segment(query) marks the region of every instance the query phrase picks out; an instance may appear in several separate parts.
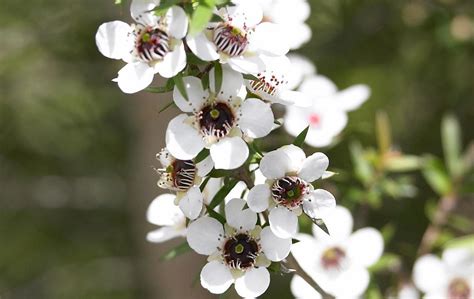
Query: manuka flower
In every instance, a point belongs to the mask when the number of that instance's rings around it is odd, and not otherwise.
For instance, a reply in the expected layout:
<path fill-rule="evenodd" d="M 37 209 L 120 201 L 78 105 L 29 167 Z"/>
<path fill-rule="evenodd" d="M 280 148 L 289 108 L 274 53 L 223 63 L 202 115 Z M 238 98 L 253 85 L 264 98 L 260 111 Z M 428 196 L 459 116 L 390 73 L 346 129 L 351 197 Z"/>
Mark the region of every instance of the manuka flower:
<path fill-rule="evenodd" d="M 299 91 L 311 96 L 312 104 L 310 108 L 304 108 L 293 106 L 287 107 L 286 113 L 284 119 L 284 126 L 287 132 L 291 135 L 296 136 L 309 125 L 309 129 L 305 141 L 308 144 L 315 147 L 323 147 L 329 145 L 338 134 L 343 130 L 347 123 L 347 112 L 357 109 L 363 103 L 367 100 L 370 95 L 370 89 L 365 85 L 355 85 L 343 90 L 339 91 L 333 82 L 326 77 L 315 75 L 305 79 L 299 88 Z"/>
<path fill-rule="evenodd" d="M 183 77 L 188 101 L 176 87 L 173 93 L 174 102 L 181 110 L 192 115 L 181 114 L 170 121 L 166 133 L 166 141 L 167 147 L 171 154 L 179 159 L 186 160 L 192 159 L 205 147 L 210 149 L 210 154 L 216 169 L 233 169 L 242 165 L 248 157 L 249 151 L 244 139 L 265 137 L 272 130 L 274 118 L 270 105 L 256 98 L 249 98 L 245 100 L 246 91 L 241 74 L 223 67 L 222 84 L 220 91 L 216 91 L 213 69 L 210 74 L 210 90 L 204 90 L 200 79 L 195 77 Z"/>
<path fill-rule="evenodd" d="M 266 268 L 274 261 L 280 261 L 288 256 L 291 245 L 291 239 L 281 239 L 274 235 L 269 227 L 262 228 L 256 225 L 257 215 L 249 209 L 243 209 L 246 201 L 236 198 L 228 202 L 225 208 L 227 222 L 224 226 L 214 218 L 202 217 L 191 223 L 188 228 L 187 240 L 191 248 L 200 254 L 209 256 L 208 262 L 203 268 L 200 275 L 201 285 L 212 293 L 217 294 L 224 293 L 234 282 L 237 293 L 242 297 L 257 297 L 264 293 L 270 284 L 270 274 Z"/>
<path fill-rule="evenodd" d="M 325 190 L 321 189 L 314 189 L 311 183 L 321 177 L 327 169 L 329 162 L 327 156 L 322 153 L 315 153 L 311 156 L 307 157 L 301 148 L 293 145 L 286 145 L 274 151 L 265 154 L 260 163 L 260 169 L 262 173 L 267 179 L 266 183 L 257 185 L 250 190 L 247 200 L 249 208 L 256 212 L 262 212 L 269 209 L 269 220 L 272 231 L 278 236 L 282 238 L 290 238 L 296 234 L 298 229 L 298 216 L 304 211 L 307 215 L 313 219 L 321 219 L 323 214 L 335 206 L 335 199 L 332 194 Z"/>
<path fill-rule="evenodd" d="M 157 225 L 161 227 L 147 234 L 147 240 L 151 242 L 160 243 L 178 237 L 184 237 L 186 234 L 186 217 L 174 203 L 176 195 L 171 194 L 162 194 L 155 198 L 149 206 L 147 212 L 147 218 L 150 223 Z"/>
<path fill-rule="evenodd" d="M 345 207 L 337 206 L 324 220 L 330 234 L 329 236 L 314 224 L 313 231 L 314 237 L 306 234 L 299 234 L 296 238 L 301 241 L 292 245 L 291 252 L 304 271 L 308 274 L 327 292 L 339 298 L 359 298 L 367 288 L 370 279 L 367 268 L 377 262 L 383 252 L 383 238 L 379 231 L 373 228 L 363 228 L 352 233 L 353 220 L 349 211 Z M 291 283 L 291 289 L 294 296 L 298 298 L 321 298 L 315 290 L 300 277 L 295 275 Z"/>
<path fill-rule="evenodd" d="M 187 33 L 188 21 L 184 10 L 178 6 L 173 6 L 162 16 L 157 16 L 151 11 L 159 4 L 160 0 L 133 0 L 131 6 L 131 15 L 137 23 L 129 25 L 121 21 L 108 22 L 101 25 L 96 33 L 96 43 L 99 50 L 104 56 L 113 59 L 121 59 L 128 64 L 118 72 L 118 76 L 115 80 L 124 93 L 134 93 L 144 89 L 152 82 L 155 73 L 159 73 L 162 77 L 170 78 L 174 76 L 186 66 L 186 56 L 183 44 L 181 40 Z"/>
<path fill-rule="evenodd" d="M 262 19 L 262 11 L 260 6 L 253 1 L 247 0 L 234 6 L 230 6 L 222 8 L 217 12 L 223 21 L 216 23 L 210 23 L 208 27 L 205 31 L 194 36 L 187 36 L 187 43 L 192 52 L 198 57 L 205 61 L 211 61 L 219 59 L 220 63 L 227 63 L 235 70 L 242 73 L 257 73 L 264 69 L 264 63 L 261 58 L 262 55 L 267 55 L 278 56 L 285 55 L 289 49 L 286 42 L 279 37 L 279 26 L 271 23 L 265 22 L 261 23 Z"/>
<path fill-rule="evenodd" d="M 279 103 L 285 105 L 294 105 L 303 107 L 307 107 L 311 105 L 311 100 L 310 96 L 301 92 L 290 90 L 286 76 L 291 70 L 291 64 L 289 59 L 285 56 L 272 57 L 268 56 L 263 56 L 262 58 L 267 68 L 255 75 L 259 80 L 246 80 L 246 86 L 252 93 L 258 95 L 263 100 L 270 103 Z"/>
<path fill-rule="evenodd" d="M 424 298 L 435 299 L 443 298 L 458 299 L 471 299 L 474 295 L 474 255 L 470 248 L 451 248 L 444 251 L 441 259 L 434 255 L 430 254 L 420 257 L 415 263 L 413 271 L 413 280 L 417 288 L 426 294 Z"/>

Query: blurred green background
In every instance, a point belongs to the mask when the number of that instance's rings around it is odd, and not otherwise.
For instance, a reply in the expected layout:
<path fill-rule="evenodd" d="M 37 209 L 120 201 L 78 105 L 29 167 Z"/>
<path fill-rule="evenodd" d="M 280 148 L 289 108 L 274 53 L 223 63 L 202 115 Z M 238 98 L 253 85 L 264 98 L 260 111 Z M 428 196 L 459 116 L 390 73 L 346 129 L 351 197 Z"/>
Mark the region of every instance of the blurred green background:
<path fill-rule="evenodd" d="M 100 23 L 117 19 L 129 20 L 128 8 L 113 5 L 113 1 L 75 0 L 28 1 L 2 0 L 0 14 L 1 45 L 0 50 L 0 295 L 1 299 L 46 298 L 184 298 L 212 298 L 209 294 L 191 285 L 202 264 L 201 258 L 189 253 L 178 262 L 161 262 L 159 256 L 170 244 L 159 246 L 145 243 L 145 233 L 154 227 L 146 223 L 145 213 L 147 205 L 160 192 L 155 184 L 156 176 L 151 166 L 156 164 L 154 154 L 163 146 L 166 123 L 178 111 L 171 109 L 158 116 L 158 110 L 169 102 L 169 95 L 149 95 L 142 93 L 126 97 L 111 80 L 123 63 L 103 58 L 96 49 L 94 35 Z M 474 139 L 474 2 L 469 0 L 396 1 L 390 0 L 311 0 L 312 14 L 308 21 L 313 31 L 313 39 L 299 51 L 315 62 L 319 73 L 328 76 L 341 88 L 357 83 L 367 83 L 372 89 L 372 97 L 360 110 L 350 113 L 350 121 L 341 142 L 326 151 L 334 169 L 352 170 L 349 145 L 357 139 L 364 148 L 376 147 L 375 116 L 377 111 L 385 110 L 391 123 L 393 148 L 414 155 L 430 153 L 441 158 L 443 154 L 440 126 L 443 116 L 448 112 L 456 116 L 462 128 L 464 148 Z M 364 188 L 354 178 L 350 185 L 335 178 L 332 187 L 339 189 L 338 201 L 353 208 L 358 225 L 368 225 L 393 231 L 385 250 L 402 257 L 402 272 L 409 273 L 423 232 L 429 222 L 425 215 L 426 203 L 440 198 L 418 172 L 409 177 L 417 189 L 415 197 L 395 200 L 381 194 L 379 206 L 362 204 Z M 473 210 L 474 179 L 471 174 L 463 181 L 462 202 L 456 212 L 464 223 L 453 229 L 448 238 L 472 232 L 472 223 L 465 222 Z M 272 288 L 263 298 L 284 298 L 289 295 L 287 277 L 273 279 Z M 382 274 L 376 281 L 384 295 L 394 280 L 391 274 Z"/>

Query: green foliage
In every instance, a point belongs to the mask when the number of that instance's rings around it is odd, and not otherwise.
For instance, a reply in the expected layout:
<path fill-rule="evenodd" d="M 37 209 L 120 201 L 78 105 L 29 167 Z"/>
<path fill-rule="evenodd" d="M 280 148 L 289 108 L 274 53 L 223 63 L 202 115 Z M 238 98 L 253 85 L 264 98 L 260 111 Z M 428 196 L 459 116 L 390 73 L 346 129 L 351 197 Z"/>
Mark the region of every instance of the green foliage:
<path fill-rule="evenodd" d="M 300 147 L 302 146 L 306 138 L 309 128 L 309 126 L 308 126 L 301 132 L 298 135 L 294 140 L 293 143 L 293 145 Z"/>
<path fill-rule="evenodd" d="M 177 246 L 173 248 L 164 254 L 161 258 L 163 260 L 168 261 L 173 259 L 181 255 L 190 251 L 191 249 L 188 244 L 186 240 L 185 242 L 183 242 Z"/>
<path fill-rule="evenodd" d="M 197 6 L 194 11 L 190 22 L 189 29 L 189 36 L 193 36 L 203 31 L 206 27 L 208 23 L 211 19 L 213 15 L 213 10 L 215 6 L 215 0 L 199 0 Z"/>
<path fill-rule="evenodd" d="M 228 183 L 224 184 L 224 185 L 216 194 L 211 201 L 208 207 L 210 209 L 212 209 L 216 207 L 221 203 L 222 203 L 225 198 L 238 182 L 238 180 L 232 179 L 230 179 Z"/>

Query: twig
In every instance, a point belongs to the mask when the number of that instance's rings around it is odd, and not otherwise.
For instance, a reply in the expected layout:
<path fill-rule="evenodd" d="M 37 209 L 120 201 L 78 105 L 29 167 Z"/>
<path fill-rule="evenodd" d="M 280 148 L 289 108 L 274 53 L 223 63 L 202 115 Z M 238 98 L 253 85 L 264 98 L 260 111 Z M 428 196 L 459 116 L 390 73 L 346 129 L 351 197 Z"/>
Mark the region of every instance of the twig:
<path fill-rule="evenodd" d="M 300 266 L 292 254 L 291 254 L 286 258 L 288 267 L 295 270 L 293 272 L 302 278 L 317 291 L 321 295 L 323 299 L 335 299 L 335 297 L 329 294 L 320 287 Z"/>
<path fill-rule="evenodd" d="M 426 230 L 422 238 L 418 251 L 418 256 L 425 254 L 430 252 L 440 233 L 441 227 L 447 223 L 448 217 L 450 213 L 455 207 L 457 203 L 457 197 L 454 195 L 446 195 L 440 199 L 434 215 L 433 219 L 431 223 Z"/>

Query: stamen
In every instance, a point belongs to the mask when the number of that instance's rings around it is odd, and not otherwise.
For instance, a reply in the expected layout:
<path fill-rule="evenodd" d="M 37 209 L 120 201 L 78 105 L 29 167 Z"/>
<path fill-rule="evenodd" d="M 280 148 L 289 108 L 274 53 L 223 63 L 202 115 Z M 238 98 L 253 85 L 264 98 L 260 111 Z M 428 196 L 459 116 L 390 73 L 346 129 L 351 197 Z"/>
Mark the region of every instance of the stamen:
<path fill-rule="evenodd" d="M 344 250 L 338 247 L 333 247 L 324 251 L 321 258 L 321 263 L 324 268 L 328 270 L 333 269 L 340 269 L 343 265 L 344 260 L 346 256 L 346 254 Z"/>
<path fill-rule="evenodd" d="M 158 184 L 159 188 L 168 189 L 174 191 L 186 191 L 194 185 L 195 178 L 196 172 L 196 168 L 194 162 L 190 160 L 180 160 L 176 159 L 173 163 L 168 166 L 165 170 L 160 170 L 161 174 Z"/>
<path fill-rule="evenodd" d="M 238 28 L 234 27 L 227 23 L 221 23 L 214 29 L 213 36 L 213 40 L 216 47 L 218 51 L 223 52 L 230 56 L 238 56 L 242 54 L 247 48 L 248 44 L 247 33 L 242 31 Z"/>
<path fill-rule="evenodd" d="M 245 233 L 240 233 L 228 239 L 225 243 L 223 247 L 223 257 L 226 264 L 231 268 L 244 270 L 251 267 L 255 264 L 256 259 L 260 253 L 261 249 L 257 241 Z"/>
<path fill-rule="evenodd" d="M 205 137 L 211 137 L 222 138 L 226 136 L 231 130 L 234 127 L 236 118 L 235 118 L 233 110 L 227 103 L 221 102 L 217 102 L 206 106 L 199 111 L 196 115 L 199 125 L 201 132 Z"/>
<path fill-rule="evenodd" d="M 158 28 L 147 28 L 137 27 L 139 28 L 136 33 L 137 38 L 136 43 L 136 50 L 138 58 L 145 62 L 150 62 L 158 60 L 162 60 L 169 51 L 169 38 L 166 32 Z"/>
<path fill-rule="evenodd" d="M 275 202 L 288 208 L 295 208 L 301 205 L 303 201 L 303 195 L 309 193 L 309 185 L 305 181 L 298 177 L 287 176 L 276 181 L 274 183 L 271 190 L 272 192 L 272 196 Z"/>

